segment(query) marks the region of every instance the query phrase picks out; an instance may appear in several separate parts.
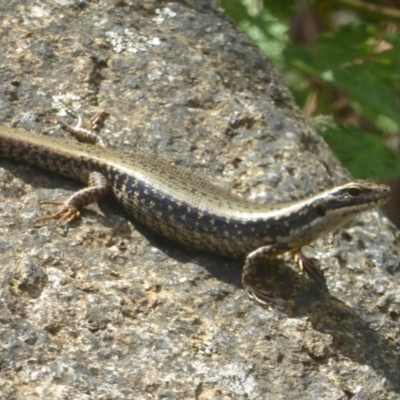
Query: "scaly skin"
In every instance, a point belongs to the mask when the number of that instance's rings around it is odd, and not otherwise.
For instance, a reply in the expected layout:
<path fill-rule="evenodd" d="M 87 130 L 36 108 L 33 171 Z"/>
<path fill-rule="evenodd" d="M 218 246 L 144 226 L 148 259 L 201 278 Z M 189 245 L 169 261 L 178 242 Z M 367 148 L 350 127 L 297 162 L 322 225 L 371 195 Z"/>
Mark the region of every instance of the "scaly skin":
<path fill-rule="evenodd" d="M 31 133 L 24 130 L 0 125 L 0 155 L 31 164 L 80 181 L 89 185 L 62 203 L 61 211 L 49 218 L 71 220 L 79 216 L 81 210 L 90 203 L 96 202 L 111 191 L 127 213 L 156 233 L 178 242 L 195 248 L 236 258 L 247 256 L 243 276 L 244 285 L 250 296 L 263 303 L 267 296 L 258 296 L 249 286 L 256 272 L 256 257 L 275 257 L 290 250 L 301 269 L 313 273 L 318 272 L 316 265 L 301 254 L 301 248 L 320 236 L 341 226 L 362 212 L 381 206 L 390 198 L 390 187 L 367 181 L 354 181 L 291 204 L 272 207 L 244 200 L 217 187 L 190 172 L 163 159 L 138 153 L 126 153 L 112 149 Z"/>

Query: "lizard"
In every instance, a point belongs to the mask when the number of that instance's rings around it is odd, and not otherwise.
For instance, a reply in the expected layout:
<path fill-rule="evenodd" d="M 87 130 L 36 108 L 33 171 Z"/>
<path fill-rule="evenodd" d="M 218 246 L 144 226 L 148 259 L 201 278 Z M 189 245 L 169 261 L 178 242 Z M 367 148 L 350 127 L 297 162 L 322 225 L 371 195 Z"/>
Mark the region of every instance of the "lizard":
<path fill-rule="evenodd" d="M 154 232 L 184 245 L 229 257 L 243 259 L 242 283 L 247 295 L 257 303 L 264 306 L 270 301 L 269 295 L 254 285 L 260 261 L 274 258 L 288 252 L 292 255 L 300 270 L 315 278 L 322 275 L 317 260 L 305 257 L 301 249 L 321 236 L 342 226 L 361 213 L 383 205 L 391 196 L 391 190 L 389 186 L 365 180 L 357 180 L 334 187 L 307 198 L 290 203 L 271 206 L 244 199 L 220 188 L 182 167 L 176 165 L 165 159 L 136 152 L 125 152 L 109 147 L 107 140 L 100 139 L 98 134 L 83 127 L 81 118 L 75 114 L 78 118 L 77 126 L 72 126 L 60 121 L 61 125 L 83 142 L 63 139 L 30 132 L 23 129 L 0 125 L 0 155 L 46 169 L 82 182 L 87 186 L 62 202 L 47 201 L 42 203 L 61 206 L 59 211 L 37 221 L 42 222 L 53 219 L 68 223 L 79 217 L 83 209 L 88 205 L 98 201 L 111 192 L 128 214 Z M 101 146 L 94 146 L 95 141 Z"/>

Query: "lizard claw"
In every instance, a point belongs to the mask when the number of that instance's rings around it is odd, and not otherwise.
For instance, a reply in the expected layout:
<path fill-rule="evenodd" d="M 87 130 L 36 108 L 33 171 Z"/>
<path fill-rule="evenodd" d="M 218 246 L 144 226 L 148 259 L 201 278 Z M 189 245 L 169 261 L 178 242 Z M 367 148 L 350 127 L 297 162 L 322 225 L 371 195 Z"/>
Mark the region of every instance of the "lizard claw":
<path fill-rule="evenodd" d="M 42 223 L 46 221 L 54 219 L 54 220 L 58 220 L 57 225 L 63 222 L 69 223 L 80 217 L 80 211 L 75 207 L 71 205 L 64 202 L 44 201 L 39 203 L 42 205 L 49 205 L 60 206 L 61 208 L 59 211 L 49 216 L 43 217 L 35 221 L 37 223 Z"/>
<path fill-rule="evenodd" d="M 263 290 L 260 290 L 253 287 L 253 285 L 246 283 L 244 288 L 245 288 L 246 293 L 250 299 L 254 301 L 257 304 L 264 308 L 270 307 L 274 300 L 274 297 L 270 294 Z"/>
<path fill-rule="evenodd" d="M 300 250 L 295 250 L 290 252 L 295 262 L 298 266 L 300 275 L 302 275 L 304 271 L 312 278 L 319 278 L 323 277 L 323 273 L 321 270 L 317 259 L 313 258 L 309 258 L 305 256 Z"/>

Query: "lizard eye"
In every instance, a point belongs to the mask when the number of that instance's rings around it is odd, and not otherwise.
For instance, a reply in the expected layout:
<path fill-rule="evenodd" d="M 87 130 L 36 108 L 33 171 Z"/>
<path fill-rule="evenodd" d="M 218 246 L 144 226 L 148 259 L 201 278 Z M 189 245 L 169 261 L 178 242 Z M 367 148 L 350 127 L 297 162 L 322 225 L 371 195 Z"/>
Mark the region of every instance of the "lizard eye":
<path fill-rule="evenodd" d="M 357 188 L 353 187 L 354 188 L 349 188 L 347 191 L 348 194 L 353 197 L 357 197 L 361 194 L 361 190 Z"/>

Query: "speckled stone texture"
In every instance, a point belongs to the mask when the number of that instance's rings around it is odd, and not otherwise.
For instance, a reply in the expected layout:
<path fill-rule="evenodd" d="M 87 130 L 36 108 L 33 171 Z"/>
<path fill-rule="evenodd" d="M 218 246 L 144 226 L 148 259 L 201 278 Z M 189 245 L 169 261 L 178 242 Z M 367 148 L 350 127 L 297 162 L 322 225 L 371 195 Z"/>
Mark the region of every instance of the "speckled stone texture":
<path fill-rule="evenodd" d="M 66 229 L 50 223 L 39 227 L 33 221 L 50 211 L 38 204 L 45 199 L 63 200 L 81 186 L 72 181 L 16 162 L 0 159 L 0 399 L 275 399 L 400 399 L 399 324 L 399 234 L 379 211 L 370 212 L 347 227 L 312 244 L 304 253 L 319 258 L 327 281 L 316 283 L 298 275 L 289 256 L 270 264 L 259 276 L 276 301 L 266 310 L 248 301 L 240 284 L 241 263 L 201 253 L 167 242 L 134 223 L 111 198 L 85 211 L 81 220 Z M 214 0 L 169 2 L 103 0 L 95 2 L 13 0 L 0 3 L 0 122 L 51 135 L 68 135 L 56 125 L 57 117 L 72 122 L 71 118 L 62 114 L 61 100 L 70 102 L 87 117 L 103 109 L 110 113 L 102 132 L 119 148 L 139 150 L 169 158 L 217 184 L 253 200 L 269 203 L 293 201 L 351 179 L 320 137 L 308 126 L 274 67 L 225 16 Z"/>

